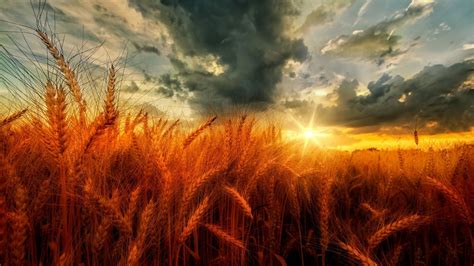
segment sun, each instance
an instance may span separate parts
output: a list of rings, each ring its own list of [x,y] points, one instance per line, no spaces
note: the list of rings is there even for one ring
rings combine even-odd
[[[314,138],[316,134],[315,133],[312,129],[306,129],[303,133],[304,138],[308,139],[312,139]]]

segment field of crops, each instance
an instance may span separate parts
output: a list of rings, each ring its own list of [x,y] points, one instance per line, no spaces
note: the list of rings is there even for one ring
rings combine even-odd
[[[363,150],[348,152],[310,147],[302,154],[300,141],[283,139],[280,128],[262,123],[249,114],[232,117],[209,117],[193,129],[181,126],[180,121],[152,118],[146,112],[128,113],[117,106],[117,72],[113,66],[109,66],[107,86],[101,109],[89,112],[74,71],[44,31],[37,31],[39,36],[54,59],[62,79],[45,81],[42,90],[43,108],[0,115],[0,265],[146,265],[470,265],[474,260],[473,218],[474,204],[474,151],[472,146],[464,145],[426,150]]]

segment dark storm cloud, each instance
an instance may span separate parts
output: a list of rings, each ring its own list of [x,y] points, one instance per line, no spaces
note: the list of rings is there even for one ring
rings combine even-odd
[[[308,57],[307,49],[302,40],[294,40],[286,34],[289,30],[289,19],[299,13],[291,0],[284,1],[264,0],[255,1],[241,0],[222,0],[218,1],[202,0],[165,0],[160,1],[142,0],[130,0],[130,4],[139,10],[146,17],[154,17],[160,20],[167,27],[174,42],[175,55],[169,59],[178,73],[176,78],[184,88],[192,94],[190,102],[204,108],[209,107],[221,109],[229,105],[251,105],[264,106],[273,101],[275,86],[282,80],[282,70],[288,60],[303,61]],[[171,95],[176,87],[164,88],[164,84],[162,89],[166,95]],[[207,67],[214,64],[222,69],[217,72],[210,71]]]
[[[375,61],[379,65],[383,64],[388,59],[406,53],[407,50],[400,48],[400,43],[401,37],[396,34],[396,30],[401,26],[408,22],[421,16],[431,11],[432,7],[432,3],[426,4],[411,5],[406,9],[396,14],[391,18],[381,22],[362,31],[356,31],[351,35],[341,35],[334,39],[330,40],[322,50],[322,53],[331,54],[343,57],[349,57],[366,59]]]
[[[159,89],[158,87],[157,92],[167,97],[172,97],[176,95],[180,98],[184,98],[187,96],[187,92],[183,89],[183,86],[181,82],[175,75],[168,74],[164,74],[159,77],[159,78],[157,83],[160,84]]]
[[[399,76],[384,75],[376,81],[368,84],[369,94],[364,96],[356,96],[356,89],[359,85],[358,80],[344,80],[329,98],[336,98],[335,106],[329,107],[318,106],[317,113],[320,120],[328,124],[359,128],[365,127],[370,128],[376,128],[380,126],[411,125],[418,124],[419,128],[431,123],[430,129],[434,132],[461,131],[469,130],[474,124],[474,73],[474,60],[458,63],[448,67],[441,65],[428,66],[410,79],[405,79]],[[313,109],[308,102],[301,101],[285,104],[303,113]]]
[[[132,44],[134,47],[138,52],[151,53],[158,55],[158,56],[162,54],[161,53],[159,49],[157,47],[149,45],[140,45],[140,44],[136,42],[132,42]]]

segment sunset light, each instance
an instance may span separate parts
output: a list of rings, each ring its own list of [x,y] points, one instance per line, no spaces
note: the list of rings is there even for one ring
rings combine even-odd
[[[308,129],[304,131],[303,136],[308,139],[311,139],[315,137],[315,133],[312,129]]]

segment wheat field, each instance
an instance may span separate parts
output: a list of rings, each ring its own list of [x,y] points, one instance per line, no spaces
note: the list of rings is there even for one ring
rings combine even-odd
[[[474,261],[473,217],[474,205],[474,151],[470,145],[457,145],[448,149],[362,150],[351,152],[313,148],[302,154],[300,142],[284,140],[278,127],[264,125],[250,114],[231,117],[210,117],[193,129],[185,127],[179,121],[152,118],[145,112],[125,113],[117,103],[117,71],[113,65],[109,67],[102,106],[95,116],[90,112],[74,70],[45,31],[38,30],[37,34],[54,60],[62,79],[45,81],[42,89],[43,114],[26,109],[0,116],[0,265],[319,265],[471,265]]]

